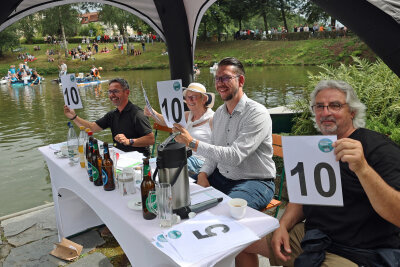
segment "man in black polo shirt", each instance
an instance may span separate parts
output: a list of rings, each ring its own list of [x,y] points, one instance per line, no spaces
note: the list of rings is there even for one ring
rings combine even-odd
[[[333,145],[336,157],[340,164],[341,180],[344,206],[304,205],[289,202],[280,220],[280,227],[272,234],[254,243],[236,257],[236,266],[258,266],[258,254],[268,257],[271,265],[296,266],[326,266],[331,267],[342,266],[346,267],[369,266],[399,266],[400,258],[400,167],[399,163],[400,155],[400,147],[385,135],[363,128],[365,124],[365,106],[361,103],[352,87],[343,81],[328,80],[319,82],[311,94],[311,106],[316,125],[323,135],[337,135],[337,140]]]
[[[155,140],[148,118],[144,114],[142,109],[130,102],[128,98],[130,93],[129,86],[126,80],[119,78],[114,78],[109,83],[109,88],[108,92],[110,100],[117,108],[109,112],[99,119],[94,122],[90,122],[79,117],[77,115],[74,110],[65,105],[64,108],[64,114],[78,126],[82,125],[90,129],[94,132],[97,132],[107,128],[111,128],[113,139],[118,148],[125,152],[134,151],[140,152],[146,155],[150,155],[150,151],[149,146],[154,144]]]

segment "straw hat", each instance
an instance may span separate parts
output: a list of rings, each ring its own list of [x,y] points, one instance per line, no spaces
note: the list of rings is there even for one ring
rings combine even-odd
[[[199,83],[197,83],[193,82],[195,83],[190,83],[188,87],[184,89],[183,94],[184,98],[186,96],[186,92],[189,90],[191,91],[200,93],[208,97],[206,104],[206,107],[211,108],[214,106],[215,98],[215,94],[206,92],[206,90],[205,86]]]

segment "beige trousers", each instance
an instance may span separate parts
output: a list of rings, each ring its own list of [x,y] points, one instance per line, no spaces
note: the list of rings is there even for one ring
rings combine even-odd
[[[292,251],[291,258],[288,262],[284,262],[277,258],[272,254],[269,259],[271,266],[294,266],[294,261],[302,252],[301,245],[301,241],[303,238],[305,233],[304,228],[304,223],[298,223],[293,227],[289,233],[290,243],[291,249]],[[339,266],[344,267],[357,267],[358,265],[347,259],[337,255],[326,252],[325,259],[321,266],[322,267],[335,267]],[[266,236],[267,245],[271,244],[272,233]]]

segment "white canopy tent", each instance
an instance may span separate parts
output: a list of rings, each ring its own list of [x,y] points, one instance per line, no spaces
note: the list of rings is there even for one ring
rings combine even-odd
[[[149,24],[167,43],[170,63],[171,79],[182,79],[185,86],[192,81],[193,63],[197,31],[202,17],[206,11],[216,0],[94,0],[89,2],[93,2],[112,5],[128,11],[139,17]],[[370,46],[395,73],[400,77],[400,2],[396,0],[338,0],[334,1],[328,0],[312,0],[352,30]],[[23,17],[44,9],[60,5],[83,2],[79,0],[11,0],[3,2],[0,12],[0,31]]]

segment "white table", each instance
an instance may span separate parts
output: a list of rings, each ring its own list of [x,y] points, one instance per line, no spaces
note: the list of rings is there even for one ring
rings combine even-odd
[[[152,237],[161,232],[157,219],[153,220],[144,220],[141,211],[130,210],[127,206],[127,202],[140,192],[128,197],[121,196],[116,190],[107,192],[103,190],[102,186],[98,187],[89,181],[86,171],[78,165],[70,166],[67,159],[61,159],[56,157],[53,150],[47,146],[39,148],[47,163],[50,173],[59,239],[70,236],[101,224],[106,224],[126,254],[133,266],[178,266],[174,261],[151,244]],[[278,227],[279,223],[276,219],[248,207],[245,218],[238,222],[248,227],[261,238]],[[195,266],[234,266],[234,258],[245,246],[227,251],[206,259]],[[229,211],[226,203],[221,203],[208,211],[215,214],[229,216]],[[191,191],[200,186],[192,184]]]

